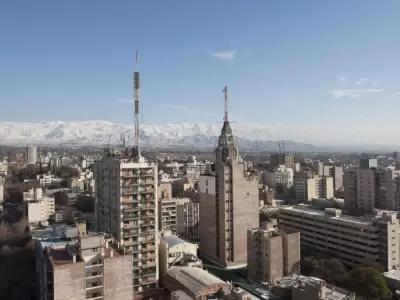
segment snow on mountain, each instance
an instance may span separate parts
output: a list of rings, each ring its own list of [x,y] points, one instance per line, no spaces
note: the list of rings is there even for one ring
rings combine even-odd
[[[70,122],[54,121],[52,122],[26,123],[20,123],[8,122],[0,123],[0,140],[2,143],[17,144],[54,144],[69,143],[87,145],[115,144],[120,143],[121,139],[121,134],[125,133],[127,143],[131,145],[133,141],[134,125],[126,125],[116,124],[106,121],[82,121]],[[183,123],[181,124],[149,125],[141,125],[141,129],[140,136],[142,145],[151,147],[164,146],[197,147],[214,147],[221,130],[222,124],[190,123]],[[243,125],[232,124],[232,129],[237,137],[240,148],[257,148],[264,149],[270,145],[274,150],[276,147],[276,140],[288,137],[287,130],[281,126],[277,125],[266,125],[262,124],[252,125]],[[306,144],[296,143],[288,141],[287,146],[300,148],[313,146]],[[298,138],[302,138],[299,135],[295,134]],[[283,137],[278,136],[283,134]]]

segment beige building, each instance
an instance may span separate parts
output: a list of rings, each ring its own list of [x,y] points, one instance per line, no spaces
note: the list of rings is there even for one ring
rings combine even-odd
[[[132,281],[133,279],[133,263],[132,256],[124,253],[124,251],[118,248],[113,248],[112,244],[106,241],[104,234],[87,234],[84,227],[81,226],[77,243],[67,243],[62,247],[53,248],[52,246],[44,246],[39,242],[36,248],[37,281],[39,286],[39,295],[38,299],[48,300],[52,299],[57,300],[121,300],[132,299],[133,295]]]
[[[288,168],[291,168],[293,171],[295,168],[295,163],[293,155],[292,155],[288,153],[280,153],[276,152],[278,153],[272,153],[270,157],[270,162],[273,167],[278,167],[279,165],[283,165]]]
[[[160,241],[159,250],[159,261],[160,279],[160,283],[163,284],[167,273],[167,270],[175,266],[183,266],[198,267],[202,267],[202,262],[197,256],[198,244],[190,243],[176,236],[171,235],[161,237]]]
[[[295,197],[297,201],[302,202],[307,202],[313,199],[328,199],[333,198],[334,194],[333,183],[333,177],[325,177],[315,176],[312,178],[308,178],[298,177],[294,179],[294,183]]]
[[[158,195],[158,199],[168,199],[172,198],[172,184],[169,182],[159,182],[158,187],[158,192],[157,190]]]
[[[247,229],[259,227],[259,203],[258,176],[254,175],[240,157],[234,136],[226,112],[225,119],[216,150],[215,173],[208,175],[200,176],[199,184],[200,202],[200,250],[201,254],[221,265],[228,268],[241,267],[247,265]]]
[[[178,299],[195,299],[221,299],[225,295],[230,294],[231,288],[230,284],[200,268],[190,267],[180,267],[174,266],[167,271],[165,283],[166,288],[173,293],[176,291],[182,291],[180,294],[181,298]]]
[[[132,152],[114,153],[107,153],[103,160],[95,163],[94,172],[96,187],[96,196],[95,223],[98,231],[110,233],[127,252],[131,253],[134,264],[133,268],[134,276],[133,282],[134,288],[134,293],[142,293],[158,287],[158,247],[157,238],[158,234],[157,217],[158,208],[157,193],[158,179],[157,164],[140,156],[132,148]]]
[[[274,282],[285,276],[292,274],[298,274],[300,265],[300,232],[290,233],[286,233],[278,231],[273,227],[268,229],[268,225],[265,229],[248,229],[247,252],[248,257],[247,261],[248,279],[267,283]]]
[[[194,202],[190,201],[191,202],[178,203],[177,208],[177,225],[176,230],[178,235],[186,237],[195,238],[199,238],[199,219],[200,215],[199,208],[199,203]]]
[[[282,229],[299,231],[301,234],[301,250],[306,255],[311,255],[318,253],[326,255],[340,259],[344,265],[351,267],[370,265],[377,263],[383,265],[385,269],[389,269],[400,264],[399,232],[400,228],[397,212],[376,210],[374,211],[375,215],[361,217],[343,216],[341,210],[328,208],[323,211],[315,210],[302,206],[289,207],[280,208],[279,213],[279,224]]]
[[[344,173],[344,191],[345,207],[351,211],[370,212],[375,208],[393,210],[400,210],[400,170],[394,170],[390,168],[365,169],[359,168],[354,169],[347,169]]]
[[[158,225],[160,230],[170,230],[175,233],[177,229],[177,207],[179,204],[183,204],[191,201],[187,198],[175,198],[173,199],[161,199],[159,200],[158,209],[158,215],[159,221]]]

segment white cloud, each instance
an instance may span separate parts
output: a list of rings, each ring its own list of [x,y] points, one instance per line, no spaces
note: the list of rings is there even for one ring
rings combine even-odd
[[[211,54],[212,56],[223,60],[233,60],[235,59],[237,54],[237,50],[230,50],[232,51],[228,51],[214,52]]]
[[[365,82],[368,82],[369,79],[365,77],[361,77],[356,83],[357,84],[361,84]]]
[[[346,80],[346,76],[339,76],[338,79],[340,81],[345,81]]]
[[[374,85],[378,83],[375,81],[371,81],[371,85],[372,84]]]
[[[395,94],[396,96],[400,96],[400,92],[396,92]]]
[[[335,89],[331,91],[332,96],[335,98],[347,98],[354,99],[359,97],[363,94],[370,93],[379,93],[384,91],[383,89],[379,89],[368,88],[364,89]]]

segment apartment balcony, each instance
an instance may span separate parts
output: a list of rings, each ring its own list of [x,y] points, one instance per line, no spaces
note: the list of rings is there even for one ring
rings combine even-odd
[[[136,287],[141,285],[139,279],[134,279],[133,282],[133,286]]]
[[[137,220],[139,219],[139,215],[138,214],[130,213],[125,213],[124,211],[123,215],[123,219],[126,220]]]
[[[140,208],[142,211],[147,210],[154,210],[156,209],[156,205],[154,203],[148,202],[146,203],[142,203]],[[154,213],[153,214],[154,216]]]
[[[133,278],[140,278],[141,276],[139,271],[134,271],[133,274]]]
[[[136,178],[138,177],[138,173],[130,172],[122,172],[121,175],[122,178]]]
[[[144,257],[142,257],[142,266],[143,268],[147,268],[152,266],[156,266],[157,264],[156,260],[155,259],[153,260],[149,260],[148,258]]]
[[[133,228],[137,228],[139,226],[138,222],[130,222],[128,223],[124,223],[123,226],[124,231],[125,229],[128,230]]]
[[[150,229],[148,228],[143,228],[140,233],[140,236],[145,237],[149,237],[147,238],[154,237],[155,229],[155,228]],[[153,225],[154,227],[154,224]]]
[[[155,223],[154,216],[152,216],[142,215],[141,218],[141,220],[143,220],[142,224],[141,222],[141,226],[146,226],[155,225]]]
[[[135,255],[134,253],[132,256],[132,260],[135,261],[139,261],[140,259],[138,254]]]
[[[154,251],[156,250],[156,245],[154,244],[147,244],[146,246],[142,247],[141,251],[143,252]]]
[[[138,236],[139,234],[139,230],[136,229],[126,230],[124,228],[123,237],[129,237]]]
[[[98,300],[103,299],[103,294],[100,292],[91,292],[87,291],[86,294],[86,300]]]
[[[140,191],[136,188],[122,188],[121,190],[121,194],[125,195],[129,195],[138,194],[139,192]]]
[[[95,280],[101,279],[103,276],[103,272],[101,271],[93,271],[89,269],[87,270],[86,271],[86,275],[85,273],[86,280],[94,279]]]
[[[153,172],[141,172],[140,175],[142,177],[154,177],[155,175],[155,173]]]
[[[137,205],[122,205],[121,207],[123,211],[128,212],[139,211],[139,206]]]
[[[124,204],[131,204],[138,203],[139,201],[136,196],[124,196],[126,197],[121,197],[121,203]]]

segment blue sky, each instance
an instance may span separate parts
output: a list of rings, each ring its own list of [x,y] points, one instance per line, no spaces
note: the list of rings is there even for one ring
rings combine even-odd
[[[396,0],[335,0],[270,1],[264,0],[140,1],[78,0],[66,1],[43,0],[37,1],[5,0],[0,3],[0,100],[2,107],[1,121],[27,122],[57,120],[107,120],[118,123],[133,123],[132,105],[128,102],[131,97],[135,50],[139,49],[144,123],[220,122],[223,115],[223,86],[227,83],[229,90],[231,119],[238,122],[316,124],[331,122],[336,118],[341,120],[397,117],[399,109],[400,76],[399,25],[400,1]]]

